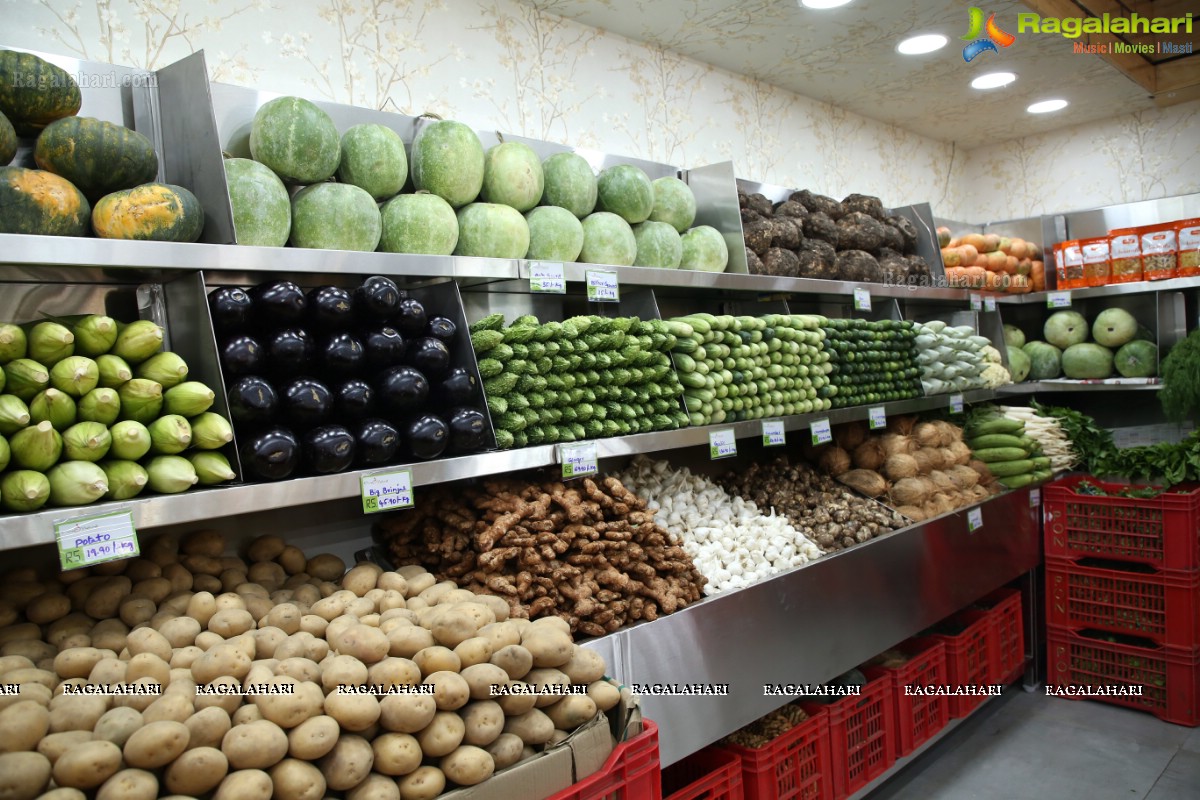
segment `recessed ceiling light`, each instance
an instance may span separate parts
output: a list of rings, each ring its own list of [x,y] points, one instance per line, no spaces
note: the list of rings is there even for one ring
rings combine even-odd
[[[852,0],[801,0],[801,4],[805,7],[813,9],[829,9],[839,7],[848,4]]]
[[[911,37],[900,42],[897,48],[900,53],[910,55],[926,54],[940,49],[946,45],[948,41],[947,37],[939,34],[926,34]]]
[[[998,88],[1008,85],[1017,79],[1014,73],[1008,72],[996,72],[981,75],[971,81],[971,87],[979,90]]]
[[[1059,99],[1053,99],[1034,103],[1027,107],[1027,112],[1037,114],[1054,112],[1065,108],[1068,104],[1067,100]]]

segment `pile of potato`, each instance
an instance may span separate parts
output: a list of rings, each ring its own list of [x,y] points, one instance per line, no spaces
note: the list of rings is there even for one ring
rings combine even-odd
[[[0,798],[128,800],[208,796],[218,800],[425,800],[457,786],[474,785],[563,737],[621,700],[601,657],[574,644],[562,619],[510,620],[508,602],[460,589],[415,566],[390,573],[373,564],[359,564],[347,572],[341,559],[327,554],[309,558],[274,535],[259,537],[247,548],[248,561],[223,555],[226,541],[216,532],[202,530],[177,542],[161,536],[138,558],[40,579],[31,568],[7,573],[0,591],[0,684],[18,687],[0,695]],[[587,685],[586,695],[516,694],[493,696],[492,685],[523,687]],[[98,694],[67,691],[69,686],[161,685],[161,693]]]

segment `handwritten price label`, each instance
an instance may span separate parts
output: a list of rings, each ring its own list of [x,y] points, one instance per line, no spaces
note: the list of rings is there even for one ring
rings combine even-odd
[[[619,302],[619,287],[618,274],[612,271],[596,270],[587,270],[585,274],[587,299],[593,302]]]
[[[878,406],[869,408],[869,428],[873,430],[885,428],[887,424],[886,412],[886,408],[882,406]]]
[[[871,311],[872,307],[871,298],[869,290],[865,288],[855,288],[853,294],[854,309],[861,311]]]
[[[570,479],[593,475],[598,473],[596,444],[592,442],[561,444],[559,450],[561,466],[561,472],[563,479]]]
[[[736,456],[737,452],[736,438],[733,429],[722,429],[709,432],[710,458],[714,460]]]
[[[963,394],[954,394],[949,397],[949,409],[951,413],[962,413],[964,406]]]
[[[414,507],[411,470],[405,469],[389,472],[360,476],[361,495],[364,513],[373,513]]]
[[[762,422],[762,427],[763,445],[767,447],[785,445],[786,439],[783,420],[770,420]]]
[[[812,443],[816,445],[828,443],[832,441],[831,427],[828,418],[822,418],[812,422],[811,427],[811,433]]]
[[[137,557],[140,553],[137,535],[132,522],[132,513],[128,511],[69,519],[53,524],[62,570],[68,570],[90,566],[121,559]]]
[[[983,307],[983,303],[981,295],[977,294],[969,294],[970,309],[974,311],[980,311]]]
[[[969,532],[975,532],[983,527],[982,509],[978,507],[968,510],[968,526]]]
[[[563,265],[561,262],[527,261],[530,272],[530,293],[566,294],[566,287]]]
[[[988,312],[995,312],[997,309],[997,302],[995,297],[991,296],[983,297],[983,309]]]
[[[1047,307],[1054,309],[1068,308],[1072,305],[1071,300],[1071,291],[1063,291],[1061,292],[1052,292],[1047,295]]]

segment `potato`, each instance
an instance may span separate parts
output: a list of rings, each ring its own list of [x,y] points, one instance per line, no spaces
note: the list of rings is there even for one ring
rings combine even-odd
[[[339,738],[332,750],[319,760],[318,765],[325,778],[328,788],[335,791],[344,791],[362,782],[371,771],[374,755],[370,743],[363,737],[350,734],[343,734]]]
[[[47,734],[37,745],[36,751],[47,757],[52,764],[65,752],[76,746],[93,739],[93,733],[89,730],[72,730]]]
[[[44,593],[46,589],[45,585],[35,579],[29,580],[13,580],[0,584],[0,596],[22,609],[27,607],[33,599]]]
[[[90,634],[91,630],[96,623],[90,617],[80,612],[73,612],[56,620],[48,625],[46,629],[45,641],[61,650],[63,641],[79,634]]]
[[[399,657],[414,659],[417,653],[435,646],[434,636],[429,631],[414,625],[395,629],[386,634],[389,645],[388,655]]]
[[[29,669],[13,670],[6,676],[7,682],[13,684],[38,683],[52,689],[58,684],[57,676],[52,671],[39,668]],[[53,666],[52,661],[49,666]]]
[[[521,634],[518,628],[510,621],[489,623],[478,630],[478,636],[488,639],[492,646],[493,653],[507,646],[520,644]]]
[[[327,701],[317,684],[309,682],[301,682],[289,676],[276,676],[267,681],[268,686],[293,686],[291,694],[279,694],[271,693],[259,695],[253,698],[253,702],[259,709],[263,718],[273,722],[285,729],[292,728],[310,718],[321,714]]]
[[[492,654],[492,644],[488,638],[477,636],[465,640],[456,646],[453,651],[459,657],[462,668],[488,662]]]
[[[216,558],[221,556],[226,547],[225,536],[218,531],[209,529],[203,529],[187,533],[180,542],[179,549],[182,553],[189,555],[202,555]]]
[[[184,723],[194,714],[193,700],[194,694],[194,686],[188,694],[181,691],[169,691],[149,705],[143,713],[143,719],[148,723],[163,721],[172,721]]]
[[[360,624],[356,624],[338,636],[336,640],[330,639],[330,646],[340,653],[350,655],[369,665],[381,660],[389,655],[390,645],[387,635],[378,629]]]
[[[409,595],[409,584],[405,577],[396,572],[388,572],[384,571],[377,577],[376,586],[387,591],[394,591],[405,597]]]
[[[500,667],[490,664],[478,664],[465,668],[461,673],[461,677],[468,683],[470,699],[475,700],[483,700],[493,697],[492,686],[504,686],[510,679],[508,673]]]
[[[96,800],[156,800],[159,794],[158,778],[152,773],[141,769],[123,769],[113,775],[100,787],[95,796]]]
[[[603,678],[606,672],[606,665],[603,658],[593,650],[575,645],[570,660],[559,668],[568,678],[572,684],[589,684]]]
[[[343,729],[352,732],[362,732],[378,721],[381,712],[378,699],[372,694],[345,691],[339,686],[325,697],[324,706],[325,712],[336,719]]]
[[[428,726],[415,734],[421,746],[422,752],[428,757],[438,757],[449,754],[461,744],[465,734],[465,724],[458,714],[447,711],[439,711]]]
[[[494,652],[489,663],[498,667],[504,671],[511,680],[519,680],[525,677],[533,667],[533,658],[531,653],[518,643],[505,646]]]
[[[287,578],[285,570],[278,564],[268,560],[264,560],[251,565],[247,573],[247,579],[268,589],[273,590],[283,585]]]
[[[170,672],[170,666],[165,660],[152,653],[139,653],[128,660],[126,670],[126,680],[131,683],[143,678],[148,678],[153,682],[163,686],[169,684]]]
[[[39,683],[25,683],[17,686],[17,692],[10,694],[0,694],[0,711],[21,702],[32,701],[44,707],[48,707],[53,695],[52,690]]]
[[[172,670],[181,668],[190,670],[197,659],[204,654],[204,651],[193,645],[176,649],[173,653],[170,663]]]
[[[215,597],[208,591],[199,591],[189,599],[185,615],[196,620],[202,627],[206,627],[208,622],[217,610]]]
[[[113,742],[118,748],[123,748],[129,737],[143,726],[143,719],[141,713],[134,709],[126,707],[114,707],[105,712],[96,723],[93,729],[93,737],[97,740],[105,740]]]
[[[341,580],[346,571],[345,561],[335,555],[326,553],[315,556],[308,560],[304,571],[315,578],[325,581],[336,581]]]
[[[428,676],[434,673],[443,671],[458,672],[461,668],[461,661],[455,652],[441,645],[435,645],[423,649],[412,656],[413,661],[421,671],[423,676]]]
[[[170,659],[173,646],[169,640],[160,632],[150,627],[145,627],[132,631],[127,635],[126,646],[129,650],[131,655],[152,654],[156,656],[164,662]]]
[[[196,712],[184,722],[189,734],[187,746],[188,750],[207,747],[211,748],[220,746],[224,737],[232,727],[229,715],[221,708],[210,706]]]
[[[340,732],[339,724],[333,717],[326,715],[312,716],[288,732],[288,756],[303,761],[314,761],[326,755],[336,745]]]
[[[452,711],[462,707],[469,701],[471,692],[470,687],[466,680],[456,672],[446,671],[438,671],[427,676],[421,683],[434,686],[434,699],[439,711]]]
[[[358,686],[367,682],[369,674],[369,668],[359,660],[347,655],[337,655],[332,657],[326,662],[321,664],[321,681],[322,687],[327,694],[336,690],[339,685]]]
[[[504,728],[504,733],[513,733],[522,739],[526,744],[533,745],[543,744],[549,741],[553,735],[555,728],[553,723],[547,715],[535,708],[523,714],[507,717]]]
[[[6,645],[12,642],[26,640],[39,641],[41,637],[41,630],[39,626],[35,624],[26,622],[10,626],[0,630],[0,646]]]
[[[519,716],[535,708],[538,698],[535,694],[528,692],[515,693],[499,695],[493,699],[500,704],[507,716]],[[527,686],[524,681],[508,681],[506,686],[511,688],[515,685],[523,688]]]
[[[183,592],[187,592],[192,589],[193,581],[193,576],[187,569],[180,564],[176,563],[169,563],[161,567],[161,577],[166,578],[171,584],[173,593]]]
[[[478,746],[485,746],[491,743],[503,733],[505,718],[505,714],[499,703],[491,700],[478,700],[470,703],[459,712],[463,719],[466,729],[463,743]]]
[[[606,712],[617,705],[621,699],[621,693],[619,688],[608,680],[599,680],[589,684],[587,690],[587,696],[593,700],[598,710]]]
[[[454,783],[465,786],[478,784],[491,777],[495,770],[495,766],[492,757],[486,750],[470,745],[463,745],[448,755],[442,758],[439,765],[444,775]]]
[[[380,702],[380,725],[386,731],[402,733],[416,733],[428,727],[433,721],[437,712],[437,707],[433,696],[413,693],[399,693],[384,696]]]
[[[255,621],[250,612],[243,608],[226,608],[217,611],[208,621],[207,629],[227,639],[249,631],[255,627]]]
[[[403,609],[407,606],[404,596],[400,591],[377,589],[372,591],[381,592],[375,604],[381,614],[390,610],[399,609]]]
[[[50,711],[43,705],[33,700],[23,700],[9,706],[0,712],[0,754],[21,751],[32,751],[49,730],[50,720]]]
[[[367,563],[359,563],[342,576],[341,585],[359,597],[363,597],[377,586],[377,581],[383,570],[375,564]]]
[[[170,580],[160,576],[156,576],[140,580],[131,587],[131,596],[150,600],[156,606],[170,596],[174,589]]]
[[[406,600],[406,608],[414,613],[418,613],[423,610],[432,607],[427,601],[419,597],[414,597],[410,595]]]
[[[126,576],[114,576],[107,579],[90,593],[84,603],[83,610],[90,616],[96,619],[102,619],[115,616],[119,608],[120,603],[130,592],[132,588],[132,582]]]
[[[522,636],[522,644],[532,655],[534,668],[552,668],[565,665],[573,655],[573,645],[570,634],[544,626],[531,625]]]
[[[328,641],[332,649],[337,650],[342,636],[347,632],[359,624],[358,618],[347,613],[344,613],[329,622],[326,627],[324,638]]]
[[[345,613],[361,620],[365,617],[375,614],[376,610],[374,602],[366,597],[358,598],[347,603]]]
[[[211,631],[202,631],[196,638],[196,646],[206,651],[224,643],[226,639],[221,635]]]
[[[49,707],[49,733],[55,733],[69,731],[92,731],[97,722],[109,708],[109,698],[101,695],[86,695],[64,694],[53,698]]]
[[[399,785],[402,800],[433,800],[445,790],[446,779],[440,768],[429,766],[423,766],[401,779]]]
[[[50,779],[52,766],[50,760],[44,755],[34,752],[15,752],[0,755],[0,796],[9,800],[32,800],[40,795]]]
[[[264,721],[261,710],[258,706],[251,704],[239,706],[234,712],[231,717],[231,721],[234,727],[247,725],[253,722]]]
[[[407,775],[420,766],[423,755],[420,745],[416,738],[408,734],[391,732],[380,735],[373,740],[372,745],[374,756],[374,771],[383,775],[394,776]]]
[[[62,754],[53,766],[52,776],[56,786],[83,789],[91,789],[99,786],[119,771],[122,765],[122,751],[112,742],[100,740],[85,743]]]
[[[303,615],[296,603],[286,603],[276,606],[266,615],[265,624],[279,629],[288,635],[294,634],[301,629],[301,622]]]
[[[561,617],[555,616],[547,616],[530,621],[530,627],[537,629],[548,628],[562,632],[569,636],[571,632],[569,623]]]
[[[191,670],[197,685],[209,684],[223,675],[240,680],[248,674],[252,661],[246,654],[233,645],[221,644],[207,651],[192,664]]]
[[[120,652],[125,648],[129,629],[120,619],[106,619],[96,623],[90,631],[93,646],[103,650],[112,650],[115,654]]]
[[[277,763],[286,756],[288,749],[287,735],[276,723],[263,719],[240,725],[236,725],[223,737],[221,749],[228,759],[230,766],[235,769],[266,769]]]
[[[104,657],[103,653],[100,649],[93,647],[82,647],[63,650],[54,658],[54,671],[61,678],[86,678],[92,670]]]
[[[228,761],[221,751],[212,747],[197,747],[182,754],[167,768],[163,776],[163,781],[168,791],[177,794],[192,796],[200,796],[212,790],[224,779],[228,771]]]
[[[322,771],[312,764],[296,759],[286,759],[273,767],[270,771],[270,778],[273,784],[273,797],[283,800],[320,800],[326,796],[327,784]],[[240,796],[231,795],[229,800],[243,800]]]
[[[503,733],[484,749],[492,756],[496,771],[502,770],[521,760],[525,744],[517,735],[509,733]]]
[[[266,625],[262,625],[246,635],[252,636],[255,643],[255,659],[273,659],[276,648],[289,637],[284,631],[277,627]]]
[[[67,787],[60,787],[38,795],[38,800],[87,800],[87,795],[78,789]],[[2,791],[3,784],[0,780],[0,791]]]
[[[404,658],[388,657],[374,664],[369,668],[367,682],[373,685],[388,688],[395,686],[415,685],[420,683],[422,676],[419,668],[413,661]]]
[[[329,622],[343,615],[347,604],[340,598],[330,596],[321,599],[310,606],[310,613],[318,616]]]
[[[193,645],[197,636],[202,632],[202,627],[198,620],[187,616],[181,616],[167,620],[158,628],[158,632],[171,648],[187,647]]]
[[[363,782],[346,792],[346,800],[401,800],[400,788],[395,780],[373,772]]]
[[[266,596],[250,595],[246,597],[246,611],[250,615],[252,622],[262,619],[273,609],[274,603]]]
[[[94,665],[88,676],[88,683],[97,684],[111,684],[124,683],[125,679],[127,662],[107,655]]]
[[[28,669],[35,668],[35,664],[29,659],[23,656],[4,656],[0,658],[0,677],[4,676],[11,671],[19,669]]]
[[[256,686],[264,683],[275,676],[273,666],[265,661],[253,661],[249,671],[242,681],[243,687],[248,689],[251,686]]]
[[[202,573],[198,573],[193,575],[193,589],[197,592],[205,592],[211,594],[219,593],[223,588],[220,580],[215,576]]]
[[[301,657],[293,657],[279,661],[275,666],[275,675],[286,675],[302,682],[320,683],[321,667],[316,663],[309,659]]]
[[[66,595],[55,592],[47,592],[39,595],[31,600],[25,610],[26,617],[30,622],[41,625],[46,625],[66,616],[71,610],[71,604],[69,599]]]
[[[268,562],[278,557],[285,549],[286,543],[281,537],[274,535],[260,535],[250,542],[245,551],[247,559],[252,562]]]
[[[544,690],[548,687],[560,687],[564,689],[570,686],[570,682],[566,675],[557,669],[536,669],[530,671],[523,680],[539,690],[536,706],[540,708],[548,707],[558,701],[564,695],[553,693],[542,694],[540,690]]]
[[[294,576],[305,572],[307,563],[307,559],[303,552],[298,548],[287,544],[280,553],[273,560],[280,564],[289,576]]]
[[[147,724],[130,736],[124,745],[123,752],[126,765],[142,769],[156,769],[169,763],[179,756],[187,747],[191,732],[183,723],[172,721],[159,721]]]
[[[233,676],[221,675],[208,682],[208,688],[212,691],[203,695],[198,695],[194,703],[195,707],[198,711],[205,708],[212,707],[222,708],[230,716],[241,705],[242,697],[234,692],[240,692],[241,688],[240,680]]]
[[[597,707],[594,701],[585,695],[570,695],[562,698],[548,707],[545,712],[558,730],[571,731],[594,718],[597,713]]]
[[[456,583],[450,580],[446,580],[434,584],[419,593],[418,597],[432,606],[439,604],[444,596],[458,588]]]
[[[143,677],[132,681],[128,681],[131,685],[146,688],[134,690],[130,694],[114,696],[112,700],[112,706],[123,706],[133,708],[143,713],[159,696],[152,690],[160,685],[153,678]]]

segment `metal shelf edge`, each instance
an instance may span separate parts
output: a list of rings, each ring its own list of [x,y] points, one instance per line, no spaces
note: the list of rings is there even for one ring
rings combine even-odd
[[[999,304],[1046,304],[1048,295],[1060,291],[1070,291],[1072,299],[1080,299],[1099,298],[1133,294],[1194,289],[1200,288],[1200,277],[1186,277],[1155,281],[1141,281],[1095,287],[1066,290],[1052,290],[1022,294],[1009,294],[995,295]]]
[[[1163,389],[1163,384],[1159,383],[1151,384],[1115,384],[1080,382],[1070,382],[1035,381],[1003,386],[997,390],[1000,395],[1022,395],[1040,392],[1088,392],[1111,391],[1157,391]]]

